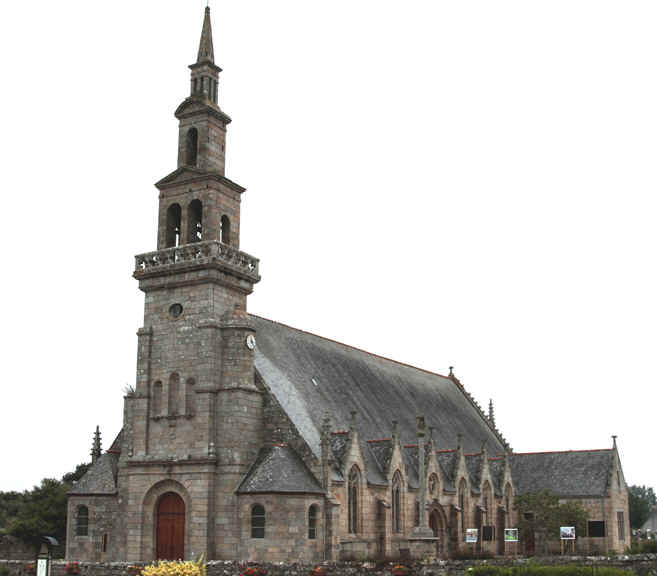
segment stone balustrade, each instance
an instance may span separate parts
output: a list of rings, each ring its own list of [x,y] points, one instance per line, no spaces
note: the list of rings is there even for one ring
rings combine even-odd
[[[141,254],[135,256],[135,276],[137,277],[161,270],[169,270],[171,266],[177,266],[183,264],[198,264],[223,263],[254,281],[259,281],[259,260],[226,244],[216,241],[205,241],[203,242],[191,243],[152,252]]]

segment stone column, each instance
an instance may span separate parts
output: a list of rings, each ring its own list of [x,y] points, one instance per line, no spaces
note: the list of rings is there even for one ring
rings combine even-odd
[[[425,450],[424,446],[425,426],[424,417],[420,415],[417,419],[418,457],[419,493],[419,519],[418,526],[414,528],[409,539],[409,547],[412,558],[424,558],[436,556],[436,538],[428,525],[426,505],[426,485],[425,462]]]

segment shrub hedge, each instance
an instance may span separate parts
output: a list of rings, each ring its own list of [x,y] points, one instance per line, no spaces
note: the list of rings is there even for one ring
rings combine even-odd
[[[560,566],[545,566],[534,564],[530,564],[520,567],[486,566],[477,566],[467,573],[473,576],[634,576],[632,570],[613,567],[587,566],[570,565]]]

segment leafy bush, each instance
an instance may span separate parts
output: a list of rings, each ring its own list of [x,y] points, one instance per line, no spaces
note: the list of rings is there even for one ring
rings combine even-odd
[[[568,565],[562,566],[545,566],[533,564],[522,567],[482,566],[473,568],[470,574],[473,576],[591,576],[593,567],[587,566]],[[633,571],[612,567],[607,567],[599,566],[594,569],[597,576],[633,576]]]
[[[631,555],[636,554],[657,553],[657,540],[645,540],[641,541],[633,540],[631,546],[625,549],[625,554]]]
[[[486,559],[492,559],[493,557],[492,553],[485,551],[481,551],[479,552],[464,548],[459,550],[454,553],[453,558],[457,560]]]
[[[657,540],[648,540],[641,543],[641,547],[642,553],[657,553]]]
[[[4,566],[0,567],[0,576],[9,576],[9,569],[7,566]]]

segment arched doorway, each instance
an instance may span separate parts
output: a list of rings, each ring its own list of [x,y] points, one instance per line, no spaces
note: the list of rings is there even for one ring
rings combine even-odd
[[[436,557],[446,557],[448,550],[448,542],[447,544],[448,534],[446,520],[441,508],[433,508],[429,517],[429,525],[435,538],[437,538],[436,543]]]
[[[167,492],[160,497],[157,507],[157,522],[156,539],[157,559],[171,560],[184,559],[185,519],[185,505],[183,499],[177,494],[173,492]]]

